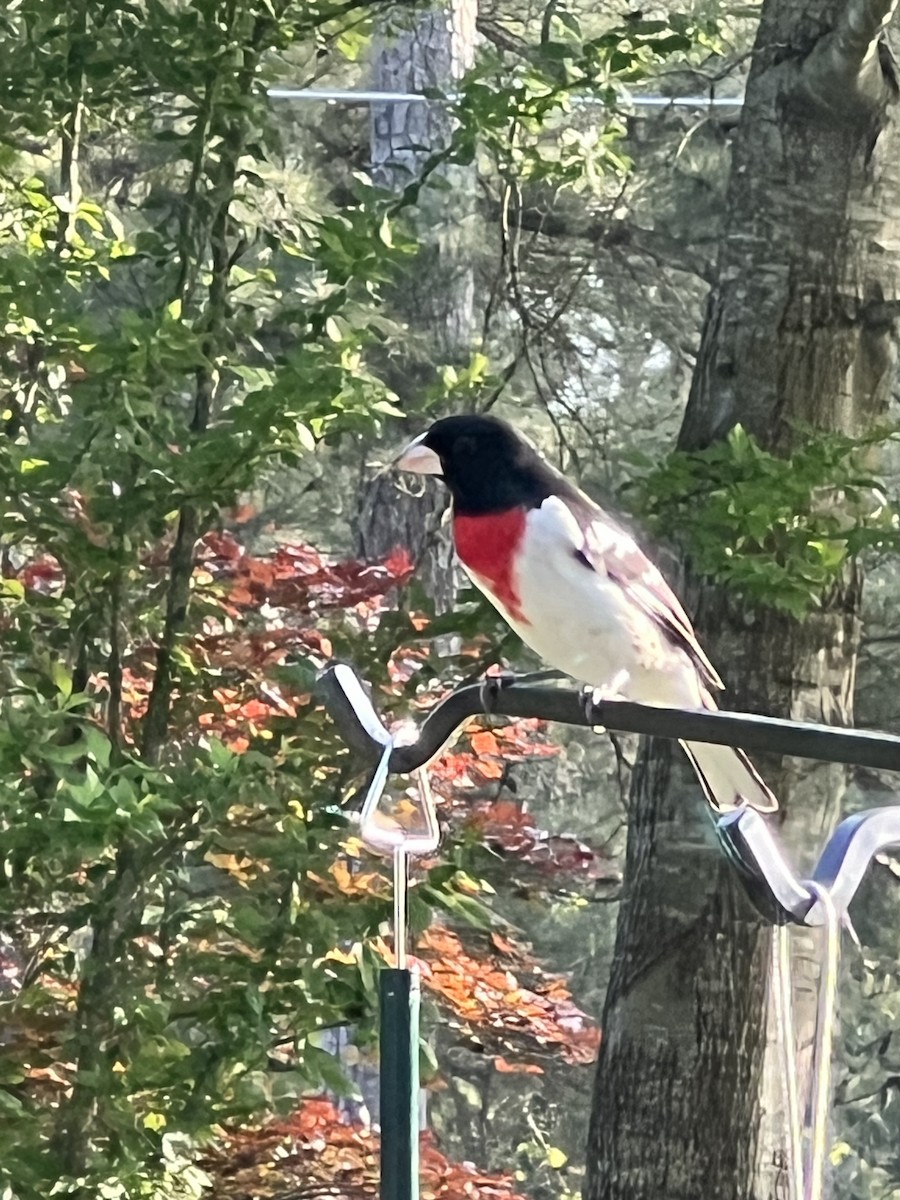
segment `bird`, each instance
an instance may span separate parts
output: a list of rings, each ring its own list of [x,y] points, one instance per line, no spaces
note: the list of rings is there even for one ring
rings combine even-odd
[[[511,424],[491,414],[459,414],[438,419],[399,454],[392,465],[398,470],[441,477],[450,494],[452,531],[456,554],[468,576],[520,637],[546,664],[597,690],[597,694],[668,708],[717,710],[714,695],[725,686],[698,641],[688,615],[663,576],[624,527],[543,458],[531,442]],[[710,807],[718,814],[748,806],[767,813],[779,807],[775,797],[742,749],[682,740]]]

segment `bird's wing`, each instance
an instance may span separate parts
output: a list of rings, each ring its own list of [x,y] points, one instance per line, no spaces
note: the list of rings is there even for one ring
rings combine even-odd
[[[563,505],[580,529],[582,544],[573,550],[586,566],[616,581],[643,612],[659,625],[671,641],[686,651],[698,670],[704,683],[713,690],[723,689],[723,683],[698,642],[687,613],[659,570],[646,556],[629,533],[620,526],[583,493],[572,487],[571,493],[560,497],[551,497],[542,504]]]

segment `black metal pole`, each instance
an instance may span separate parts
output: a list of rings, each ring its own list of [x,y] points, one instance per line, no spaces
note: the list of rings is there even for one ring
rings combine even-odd
[[[430,760],[468,717],[485,712],[562,721],[576,725],[602,724],[617,730],[744,747],[835,762],[852,763],[900,772],[900,737],[723,712],[690,712],[615,701],[586,704],[584,694],[571,690],[532,687],[502,678],[459,689],[433,709],[418,730],[416,741],[395,748],[361,681],[349,666],[337,664],[324,671],[319,680],[320,694],[350,748],[366,761],[384,759],[387,771],[410,772]],[[756,811],[746,808],[718,817],[717,828],[722,844],[739,867],[752,899],[769,919],[809,925],[823,924],[824,914],[819,892],[825,888],[841,913],[845,912],[871,862],[888,847],[900,846],[900,809],[899,805],[864,812],[844,820],[829,840],[808,886],[781,852],[772,827]]]
[[[381,1200],[418,1200],[419,1138],[419,1081],[418,1058],[420,992],[418,975],[407,969],[385,968],[380,973],[380,1050]]]
[[[463,723],[471,717],[488,713],[514,717],[533,717],[581,726],[602,726],[614,731],[737,746],[744,749],[900,771],[900,737],[878,732],[832,727],[722,711],[708,712],[666,709],[627,701],[605,701],[589,705],[582,692],[571,689],[523,686],[501,677],[458,689],[433,708],[419,727],[415,741],[395,748],[388,763],[391,773],[408,773],[430,761]],[[318,680],[318,691],[348,746],[364,761],[376,762],[384,750],[386,732],[358,678],[347,665],[339,664],[323,671]]]

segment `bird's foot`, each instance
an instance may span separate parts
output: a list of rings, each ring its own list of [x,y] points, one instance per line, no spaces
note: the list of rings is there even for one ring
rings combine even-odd
[[[631,679],[628,670],[622,669],[605,685],[601,687],[589,687],[584,690],[583,699],[585,710],[593,731],[597,733],[602,733],[606,731],[604,726],[593,724],[592,720],[597,707],[608,701],[619,701],[625,699],[624,690]]]
[[[497,700],[502,691],[515,686],[524,687],[557,680],[564,677],[564,673],[555,669],[545,669],[524,673],[516,673],[504,667],[499,672],[483,676],[480,685],[480,697],[484,711],[489,714],[493,712]]]
[[[515,684],[517,680],[515,673],[504,668],[499,673],[483,676],[480,685],[480,697],[483,711],[488,715],[495,711],[497,700],[503,690]]]

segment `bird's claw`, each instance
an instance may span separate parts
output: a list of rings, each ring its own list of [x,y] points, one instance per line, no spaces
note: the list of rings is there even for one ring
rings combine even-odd
[[[594,723],[594,712],[596,704],[595,696],[598,689],[589,686],[582,689],[581,697],[581,701],[589,727],[594,734],[601,734],[606,732],[605,727]]]
[[[596,708],[609,701],[620,701],[626,698],[623,693],[630,679],[628,671],[623,669],[617,673],[609,683],[601,687],[589,687],[585,689],[583,696],[583,703],[587,717],[593,732],[598,733],[606,733],[604,726],[593,723],[594,712]]]
[[[501,692],[516,683],[516,675],[511,671],[505,669],[496,674],[486,675],[482,678],[480,685],[480,698],[483,710],[488,716],[494,712],[497,700]]]

